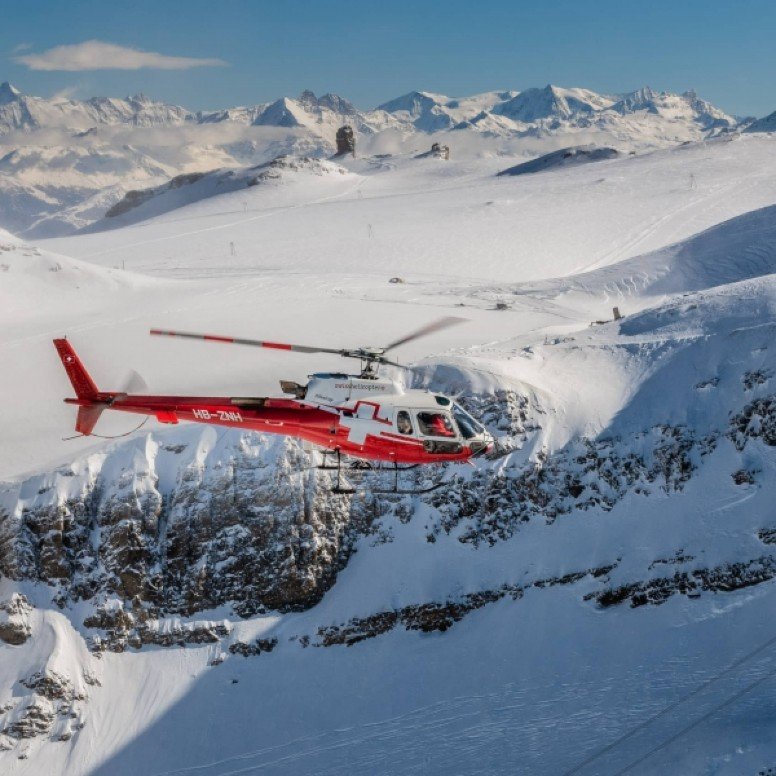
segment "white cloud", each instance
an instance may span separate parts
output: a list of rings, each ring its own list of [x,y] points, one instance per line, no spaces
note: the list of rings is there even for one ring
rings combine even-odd
[[[198,58],[169,56],[154,52],[145,51],[96,40],[92,40],[77,44],[57,46],[41,53],[32,53],[14,57],[14,61],[37,71],[78,71],[107,69],[136,70],[143,68],[151,68],[169,70],[184,70],[196,67],[227,65],[224,60],[213,58]]]
[[[52,100],[56,100],[67,101],[73,99],[77,94],[80,89],[76,86],[67,86],[53,94],[51,98]]]
[[[15,46],[10,52],[14,54],[17,54],[32,48],[32,43],[22,42]]]

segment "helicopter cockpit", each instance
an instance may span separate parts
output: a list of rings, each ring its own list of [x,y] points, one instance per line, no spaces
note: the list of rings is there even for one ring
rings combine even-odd
[[[427,452],[441,454],[462,452],[464,444],[468,444],[474,453],[485,452],[492,440],[486,429],[459,405],[443,396],[434,396],[438,407],[418,409],[397,409],[395,419],[397,433],[422,439]]]

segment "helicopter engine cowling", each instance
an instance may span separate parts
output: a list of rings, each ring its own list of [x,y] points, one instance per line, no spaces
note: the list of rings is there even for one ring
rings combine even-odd
[[[393,395],[405,393],[403,387],[395,381],[383,379],[363,379],[357,376],[335,373],[322,373],[312,375],[307,385],[305,398],[308,402],[316,404],[325,404],[333,406],[341,406],[349,401],[383,395]]]

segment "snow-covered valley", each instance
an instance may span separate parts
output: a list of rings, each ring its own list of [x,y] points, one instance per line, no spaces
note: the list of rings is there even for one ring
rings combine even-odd
[[[276,162],[265,144],[242,163],[176,181],[180,166],[152,180],[108,217],[103,214],[48,239],[0,231],[0,418],[0,771],[17,774],[437,773],[758,774],[776,766],[776,586],[776,139],[768,133],[715,133],[712,107],[643,91],[618,101],[580,89],[493,94],[462,102],[419,94],[358,118],[366,151],[330,161],[303,147]],[[70,439],[75,411],[60,401],[72,391],[50,340],[67,334],[101,389],[118,389],[130,367],[140,371],[154,393],[277,395],[277,381],[342,366],[331,358],[148,338],[153,326],[338,347],[388,341],[441,315],[463,315],[467,322],[400,349],[401,362],[415,364],[414,383],[455,397],[499,439],[498,453],[475,464],[417,471],[417,483],[445,482],[428,495],[374,495],[363,472],[349,472],[360,493],[339,496],[307,446],[280,437],[193,425],[165,427],[153,420],[120,440]],[[676,118],[689,106],[708,123],[700,134],[645,144],[643,126],[619,144],[616,156],[514,176],[497,173],[563,145],[556,135],[515,137],[514,122],[536,121],[549,111],[577,136],[586,131],[581,114],[608,133],[614,120],[656,123],[655,112],[637,113],[649,99]],[[262,126],[304,116],[291,104],[240,113],[238,119]],[[103,436],[123,435],[137,425],[133,418],[105,413],[96,430]],[[453,158],[418,157],[442,129]],[[174,117],[179,124],[206,128],[224,117]],[[320,131],[331,135],[347,106],[328,100],[336,109]],[[405,140],[382,148],[400,121]]]

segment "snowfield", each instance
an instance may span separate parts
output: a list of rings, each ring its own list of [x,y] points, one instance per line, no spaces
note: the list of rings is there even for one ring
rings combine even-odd
[[[0,231],[0,408],[0,771],[11,774],[485,773],[567,774],[758,774],[776,766],[776,144],[769,134],[730,134],[640,153],[549,167],[535,174],[497,175],[525,160],[521,155],[454,151],[450,161],[415,157],[423,147],[324,160],[302,153],[154,185],[77,233],[40,240]],[[276,395],[278,381],[343,367],[329,358],[148,337],[148,328],[161,327],[333,347],[381,344],[442,315],[463,315],[468,322],[396,351],[419,385],[455,396],[499,438],[499,455],[471,466],[417,472],[418,482],[441,480],[445,487],[424,496],[333,496],[311,450],[283,438],[189,425],[169,427],[105,413],[96,432],[121,439],[71,439],[75,411],[60,400],[72,392],[50,340],[66,334],[102,390],[118,389],[130,367],[140,371],[154,393]],[[467,121],[530,121],[555,113],[646,121],[647,102],[680,119],[691,108],[711,129],[726,117],[693,95],[676,98],[642,90],[620,101],[581,89],[482,94],[465,102],[417,92],[368,115],[431,133]],[[346,105],[307,98],[305,111],[347,111]],[[274,105],[290,127],[304,119],[296,105]],[[267,107],[239,120],[275,116]]]

